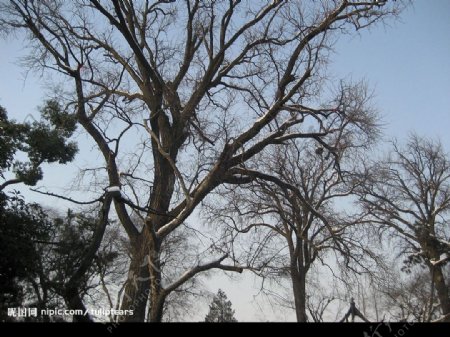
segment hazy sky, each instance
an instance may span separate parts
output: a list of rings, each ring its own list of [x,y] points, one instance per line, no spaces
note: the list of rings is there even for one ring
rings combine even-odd
[[[378,26],[360,34],[340,39],[335,48],[336,54],[332,59],[331,71],[336,78],[343,77],[355,80],[364,78],[375,91],[374,103],[381,114],[386,125],[384,130],[386,138],[397,137],[400,141],[411,131],[415,130],[419,135],[440,137],[447,151],[450,152],[450,0],[413,0],[413,6],[403,13],[399,22],[390,22],[389,26]],[[17,63],[18,57],[25,54],[20,41],[13,37],[6,40],[0,40],[0,105],[6,108],[11,117],[21,121],[43,101],[45,90],[43,80],[31,74],[25,79],[24,72]],[[236,311],[236,316],[239,321],[254,320],[283,319],[285,313],[276,313],[269,310],[262,314],[258,312],[256,304],[252,302],[254,295],[258,292],[251,277],[240,277],[243,281],[230,283],[226,278],[216,276],[206,282],[210,290],[214,292],[220,287],[226,292]],[[61,186],[68,175],[67,169],[55,165],[44,172],[46,176],[42,184],[50,188]],[[27,198],[39,200],[39,195],[26,193]],[[52,201],[53,206],[59,206],[58,202]],[[294,319],[294,314],[284,317]],[[205,313],[198,312],[199,319]]]

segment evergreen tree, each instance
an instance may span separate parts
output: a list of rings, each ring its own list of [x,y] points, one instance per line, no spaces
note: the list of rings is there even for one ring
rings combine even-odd
[[[219,288],[217,295],[215,295],[212,302],[209,307],[210,308],[209,312],[205,317],[205,322],[237,322],[237,320],[234,316],[235,311],[232,308],[232,303],[228,299],[225,293]]]
[[[8,195],[5,194],[0,191],[0,322],[8,321],[7,312],[7,308],[14,308],[22,306],[27,294],[23,282],[30,278],[37,278],[39,263],[38,264],[39,257],[36,250],[36,241],[46,240],[50,229],[50,224],[44,212],[38,204],[28,204],[24,201],[22,196],[16,191]]]
[[[40,255],[37,248],[39,242],[48,240],[52,227],[51,222],[46,213],[38,204],[26,202],[18,191],[7,191],[7,188],[19,184],[34,186],[43,177],[42,164],[47,163],[59,163],[64,164],[73,160],[77,151],[77,145],[69,140],[76,128],[76,121],[75,116],[64,111],[59,103],[53,100],[49,100],[39,109],[42,120],[38,121],[20,123],[9,119],[5,108],[0,105],[0,321],[10,320],[6,315],[6,308],[22,306],[27,294],[24,283],[28,280],[38,278]]]

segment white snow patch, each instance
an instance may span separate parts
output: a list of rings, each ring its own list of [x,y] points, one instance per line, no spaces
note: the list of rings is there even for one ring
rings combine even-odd
[[[110,193],[113,192],[120,192],[121,190],[119,186],[111,186],[106,188],[106,192]]]
[[[443,253],[440,257],[440,259],[436,261],[437,260],[431,259],[430,262],[433,266],[439,265],[449,260],[449,257],[444,254]]]
[[[421,250],[415,253],[410,254],[410,256],[421,256],[425,253]]]

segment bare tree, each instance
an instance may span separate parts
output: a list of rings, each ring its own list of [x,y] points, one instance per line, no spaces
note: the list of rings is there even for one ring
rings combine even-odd
[[[385,315],[389,314],[389,319],[395,321],[406,321],[429,322],[440,318],[440,307],[439,300],[435,295],[435,290],[431,276],[427,270],[421,266],[415,269],[410,273],[406,274],[398,271],[393,271],[389,281],[377,287],[377,292],[381,302],[381,307]]]
[[[214,268],[236,271],[243,270],[231,262],[226,264],[227,254],[197,261],[172,284],[163,284],[160,265],[161,246],[166,237],[184,223],[204,198],[219,185],[243,182],[235,169],[271,144],[278,144],[288,139],[314,137],[319,139],[329,132],[321,127],[323,119],[342,116],[342,111],[333,107],[322,107],[317,104],[323,69],[335,33],[346,32],[350,28],[361,29],[387,17],[398,14],[402,2],[373,0],[361,2],[342,0],[303,2],[277,0],[261,3],[234,1],[112,1],[107,3],[96,0],[54,1],[11,0],[0,5],[0,31],[22,30],[26,32],[32,49],[28,64],[55,75],[61,86],[58,96],[67,101],[67,109],[75,112],[78,122],[90,137],[103,157],[103,163],[97,173],[107,177],[107,185],[120,188],[113,201],[116,212],[131,241],[133,252],[129,275],[134,279],[126,286],[122,307],[135,309],[129,320],[143,321],[146,313],[146,294],[150,295],[150,321],[161,321],[165,299],[169,294],[198,273]],[[129,216],[134,210],[145,217],[145,226],[139,231]],[[298,129],[302,125],[310,126],[309,132]],[[136,197],[134,202],[125,197],[127,193]],[[126,184],[124,177],[132,179],[135,184]]]
[[[311,321],[316,323],[325,321],[330,318],[326,318],[327,311],[329,310],[329,306],[334,304],[338,298],[338,294],[335,280],[330,280],[325,287],[321,281],[322,276],[318,273],[314,273],[314,278],[309,277],[307,284],[307,290],[306,307]]]
[[[448,225],[450,209],[450,161],[441,144],[431,140],[412,135],[404,147],[400,147],[394,142],[392,152],[385,161],[373,165],[368,173],[370,178],[360,191],[360,201],[365,211],[371,218],[365,221],[373,226],[374,230],[383,237],[393,237],[401,246],[399,253],[406,258],[406,266],[418,263],[424,264],[428,269],[439,299],[442,313],[445,317],[450,311],[450,305],[448,281],[445,276],[445,270],[450,259],[450,234]]]
[[[344,265],[357,272],[370,272],[370,266],[363,264],[368,258],[374,258],[375,254],[366,247],[353,228],[353,216],[335,203],[340,199],[342,204],[353,195],[355,189],[360,182],[354,177],[355,168],[363,159],[363,152],[367,151],[378,133],[377,116],[370,105],[370,96],[365,85],[361,84],[353,86],[341,86],[333,103],[340,108],[345,118],[333,118],[324,122],[322,127],[330,132],[318,142],[314,140],[288,141],[285,146],[268,148],[251,162],[235,171],[250,180],[250,184],[232,189],[229,193],[221,192],[226,199],[222,207],[218,208],[215,202],[208,211],[213,218],[220,219],[229,228],[240,233],[251,233],[251,238],[247,237],[249,255],[247,259],[250,267],[263,277],[282,278],[287,275],[291,280],[296,314],[298,322],[307,322],[307,276],[313,264],[319,260],[323,262],[331,252],[344,261]]]

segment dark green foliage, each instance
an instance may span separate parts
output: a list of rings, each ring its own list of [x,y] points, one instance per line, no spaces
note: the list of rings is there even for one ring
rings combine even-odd
[[[43,176],[40,166],[43,163],[59,163],[64,164],[73,160],[77,151],[77,145],[73,142],[68,141],[76,129],[76,116],[65,112],[57,101],[53,100],[49,100],[39,109],[43,120],[39,121],[20,123],[8,120],[6,110],[0,106],[0,176],[4,178],[4,172],[11,169],[19,181],[32,186],[36,184]],[[28,157],[28,161],[22,161],[14,160],[15,155],[19,152],[25,153]]]
[[[235,311],[232,308],[232,303],[228,299],[225,293],[219,288],[217,295],[215,295],[212,302],[209,307],[209,311],[205,318],[205,322],[237,322],[237,320],[234,316]]]
[[[7,320],[6,313],[8,307],[16,307],[21,305],[25,295],[23,284],[27,279],[37,277],[39,262],[39,257],[36,247],[37,242],[47,240],[51,229],[51,224],[47,217],[39,205],[33,204],[26,204],[20,194],[13,192],[9,196],[0,191],[0,307],[0,321]]]
[[[19,123],[13,120],[9,120],[5,109],[0,106],[0,178],[4,181],[0,181],[0,321],[10,320],[7,316],[7,308],[23,306],[32,303],[36,299],[38,307],[44,307],[52,301],[57,284],[51,284],[51,279],[56,272],[60,273],[68,270],[74,265],[65,259],[61,259],[54,247],[63,244],[71,248],[71,254],[81,256],[85,247],[77,243],[84,238],[74,233],[71,237],[66,237],[60,233],[57,221],[48,216],[39,205],[26,203],[18,192],[6,192],[5,187],[20,183],[33,186],[43,177],[42,163],[67,163],[74,159],[77,149],[76,143],[68,141],[76,129],[76,117],[65,112],[57,101],[49,100],[39,109],[42,117],[40,121]],[[68,263],[64,270],[60,270],[64,262]]]
[[[76,129],[76,124],[77,122],[75,114],[70,114],[63,111],[59,103],[54,100],[48,100],[45,104],[40,110],[42,117],[52,125],[59,131],[62,136],[66,137],[70,137]]]
[[[0,172],[11,167],[14,155],[16,151],[17,143],[16,136],[18,136],[18,133],[15,127],[8,121],[7,116],[6,110],[0,106],[0,168],[2,169]]]
[[[41,266],[43,277],[39,282],[39,286],[43,288],[47,287],[49,295],[55,299],[62,299],[75,272],[79,269],[86,251],[87,247],[91,244],[96,225],[98,221],[97,215],[99,211],[76,213],[69,209],[65,217],[55,217],[52,219],[53,227],[52,235],[47,244],[40,246]],[[77,290],[81,299],[87,294],[90,289],[97,287],[99,281],[97,277],[101,271],[105,274],[107,274],[118,254],[114,249],[104,249],[101,247],[97,252],[94,259],[89,266],[86,272],[81,275],[81,278],[77,278]],[[49,307],[49,303],[42,303],[41,306]]]
[[[46,250],[51,250],[50,259],[47,261],[49,270],[46,272],[51,278],[53,283],[59,287],[62,288],[69,279],[74,271],[80,266],[81,258],[86,248],[91,242],[96,223],[99,220],[94,216],[90,214],[80,213],[75,213],[69,209],[65,218],[54,218],[54,236],[52,240],[57,244],[47,247]],[[82,288],[86,285],[89,278],[93,273],[93,269],[86,274],[82,283]],[[111,259],[104,257],[105,263],[111,262]]]
[[[96,216],[97,212],[76,213],[70,210],[63,217],[51,216],[45,212],[37,204],[26,204],[20,194],[14,193],[7,196],[0,191],[0,322],[13,319],[6,316],[8,307],[36,307],[40,309],[49,308],[66,307],[63,298],[67,283],[79,267],[86,249],[91,242],[97,220]],[[92,288],[96,287],[98,281],[94,279],[100,269],[106,274],[119,254],[113,249],[100,249],[96,255],[95,260],[78,283],[81,298]],[[33,320],[44,320],[50,317],[39,317]]]
[[[25,140],[26,146],[22,149],[29,154],[28,155],[32,163],[37,164],[43,162],[58,162],[63,164],[72,160],[77,152],[76,144],[72,142],[67,142],[64,135],[57,129],[53,129],[49,126],[43,123],[34,122],[29,127]]]
[[[16,161],[13,166],[13,171],[17,179],[18,179],[25,184],[30,186],[34,186],[37,182],[43,178],[43,174],[41,168],[30,163],[25,163]]]

